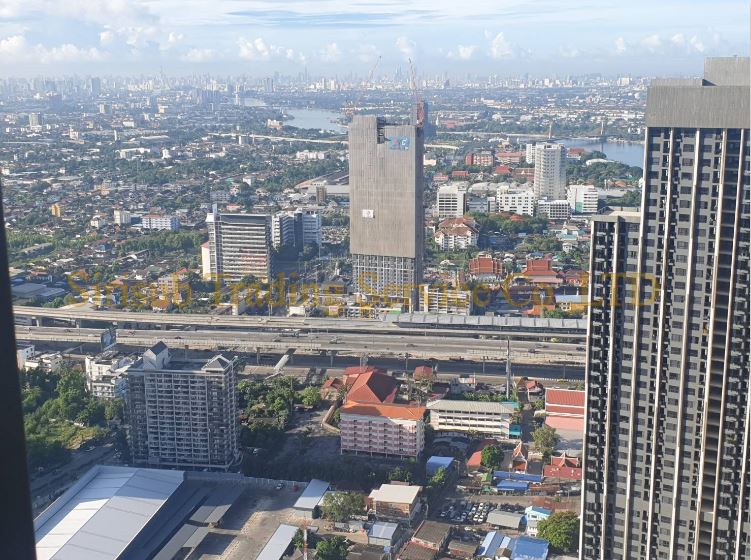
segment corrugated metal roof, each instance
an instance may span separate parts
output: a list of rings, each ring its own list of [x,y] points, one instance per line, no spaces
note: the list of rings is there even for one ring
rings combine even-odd
[[[393,539],[394,534],[398,527],[398,523],[384,522],[375,522],[371,527],[368,532],[368,536],[372,538],[387,539]]]
[[[501,414],[512,415],[516,409],[514,405],[500,402],[444,399],[428,402],[426,406],[429,410],[459,412],[485,413],[488,414]]]
[[[114,560],[141,531],[183,481],[184,472],[121,467],[96,466],[89,471],[35,520],[37,560]]]
[[[294,505],[295,509],[313,510],[316,506],[320,504],[325,494],[329,488],[329,483],[325,481],[317,479],[312,479],[308,484],[303,492]]]
[[[298,530],[295,526],[285,524],[281,524],[274,533],[259,554],[256,560],[280,560],[286,550],[289,546]]]
[[[487,522],[492,525],[508,528],[518,529],[522,519],[525,515],[516,513],[497,510],[492,510],[487,517]]]

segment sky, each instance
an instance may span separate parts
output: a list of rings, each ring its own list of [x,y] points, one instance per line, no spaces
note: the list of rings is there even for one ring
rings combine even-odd
[[[311,75],[344,76],[351,72],[365,77],[380,57],[376,74],[392,74],[399,66],[405,72],[408,58],[413,60],[420,75],[562,75],[598,72],[607,75],[700,75],[705,56],[748,55],[749,4],[742,0],[470,0],[212,0],[0,0],[0,74],[22,76],[76,74],[113,75],[164,72],[170,75],[201,73],[265,76],[278,72],[294,75],[306,69]]]

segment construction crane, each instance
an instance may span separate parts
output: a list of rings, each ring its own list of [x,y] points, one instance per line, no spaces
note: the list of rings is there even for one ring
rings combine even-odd
[[[379,55],[369,73],[367,79],[355,100],[347,102],[344,112],[348,119],[351,119],[354,115],[364,95],[365,89],[368,85],[372,83],[374,73],[378,66],[382,57]]]
[[[408,60],[410,71],[410,87],[413,93],[414,101],[415,120],[414,124],[419,127],[423,127],[425,119],[425,113],[424,106],[422,102],[418,86],[416,68],[410,57]]]

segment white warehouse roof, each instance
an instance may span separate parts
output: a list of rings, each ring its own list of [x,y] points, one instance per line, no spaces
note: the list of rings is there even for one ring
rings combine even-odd
[[[413,504],[422,488],[421,486],[409,486],[390,484],[382,484],[380,488],[372,490],[369,497],[380,502],[384,502]]]
[[[35,519],[36,551],[38,560],[105,560],[116,559],[159,510],[185,479],[183,471],[173,471],[125,467],[95,466]]]
[[[322,502],[325,494],[329,488],[329,483],[318,479],[312,479],[294,505],[294,509],[312,510]]]

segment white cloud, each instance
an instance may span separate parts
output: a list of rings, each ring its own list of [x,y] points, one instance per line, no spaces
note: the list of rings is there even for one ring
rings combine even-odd
[[[581,54],[579,50],[575,47],[567,46],[569,47],[559,47],[559,55],[563,58],[569,58],[567,59],[577,58]]]
[[[89,48],[82,48],[69,43],[50,48],[47,48],[41,45],[37,45],[34,50],[34,55],[41,63],[66,62],[97,61],[103,60],[105,57],[104,53],[93,47]]]
[[[115,38],[115,33],[111,30],[108,29],[103,31],[99,35],[99,40],[101,45],[106,46],[112,44]]]
[[[684,35],[681,33],[677,33],[671,37],[670,40],[671,44],[675,46],[680,47],[684,46],[686,41]]]
[[[401,36],[396,39],[395,45],[405,59],[410,58],[414,58],[415,55],[416,43],[405,36]]]
[[[659,50],[662,46],[662,41],[661,37],[657,34],[653,34],[645,37],[640,41],[641,46],[645,48],[651,52],[655,52]]]
[[[342,54],[341,50],[335,42],[332,42],[324,47],[319,54],[320,58],[325,62],[330,63],[334,63],[340,61]]]
[[[267,43],[265,39],[261,37],[253,39],[240,38],[237,43],[238,45],[238,57],[245,60],[258,61],[267,61],[276,58],[282,58],[304,64],[308,58],[304,54],[293,49]]]
[[[264,39],[260,37],[253,40],[249,40],[242,38],[238,40],[239,51],[238,56],[243,59],[248,60],[267,60],[271,58],[272,47],[266,43]]]
[[[15,58],[26,54],[27,44],[24,36],[20,35],[14,35],[1,40],[0,41],[0,55],[4,56],[13,57]]]
[[[616,53],[619,54],[624,54],[628,49],[627,43],[623,37],[619,37],[614,41],[615,45]]]
[[[214,59],[215,53],[212,49],[204,48],[192,48],[180,58],[186,62],[197,63],[204,63]]]
[[[70,43],[49,47],[39,44],[33,45],[29,44],[23,35],[14,35],[0,40],[0,56],[11,57],[16,61],[26,61],[44,64],[63,62],[98,61],[102,60],[106,57],[105,53],[93,47],[89,48],[79,47]]]
[[[479,47],[476,45],[457,45],[457,55],[459,59],[464,60],[468,60],[472,58]]]
[[[359,61],[366,63],[374,63],[380,55],[378,48],[372,44],[366,44],[362,45],[359,45],[356,51],[356,55]]]
[[[160,50],[166,51],[178,44],[182,41],[184,37],[183,34],[172,31],[167,36],[166,41],[163,41],[160,45]],[[201,49],[204,50],[209,50],[207,49]]]
[[[696,36],[694,34],[689,41],[690,46],[696,51],[700,53],[703,53],[705,49],[704,43]]]
[[[500,59],[512,57],[514,53],[513,47],[506,39],[503,32],[498,32],[492,40],[490,47],[490,56],[494,59]]]

